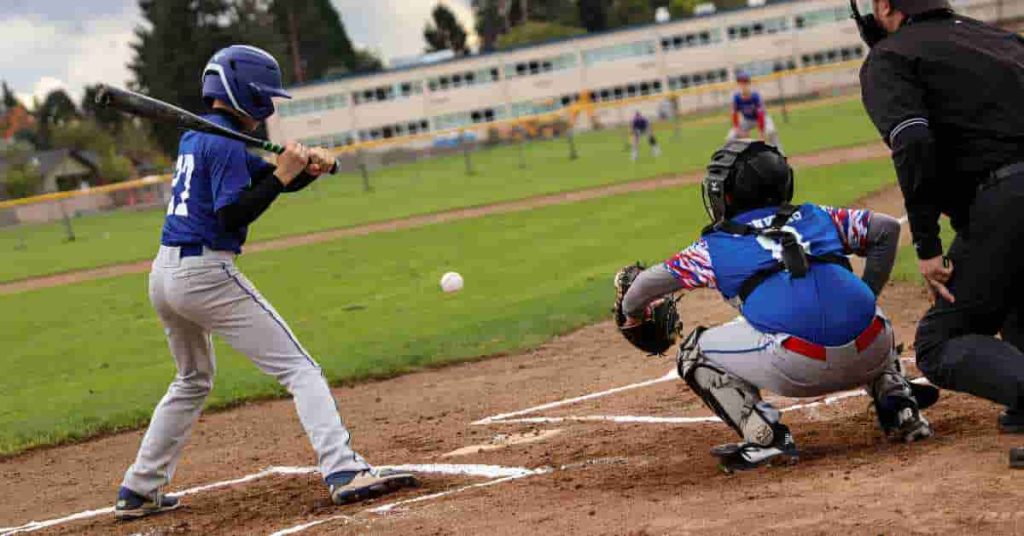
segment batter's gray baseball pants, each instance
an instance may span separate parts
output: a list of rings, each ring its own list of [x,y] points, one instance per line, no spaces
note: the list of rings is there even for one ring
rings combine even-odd
[[[166,394],[157,406],[135,461],[125,474],[123,485],[139,494],[151,496],[170,481],[212,386],[215,373],[215,358],[210,334],[215,333],[266,373],[277,379],[293,397],[299,418],[318,457],[319,468],[324,476],[340,471],[359,471],[369,468],[368,463],[350,449],[350,434],[343,425],[331,392],[319,366],[301,345],[284,320],[237,268],[232,253],[205,250],[202,256],[181,258],[179,247],[162,247],[153,263],[149,281],[149,297],[162,322],[177,369],[177,373]]]

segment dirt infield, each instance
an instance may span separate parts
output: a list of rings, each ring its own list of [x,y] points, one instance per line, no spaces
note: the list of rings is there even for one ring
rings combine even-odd
[[[136,522],[115,525],[109,512],[91,512],[111,505],[121,476],[141,440],[141,432],[119,434],[81,444],[30,452],[0,463],[0,528],[0,535],[31,522],[82,514],[83,519],[60,522],[39,532],[63,534],[638,534],[1024,534],[1024,472],[1007,470],[1007,449],[1024,441],[995,433],[996,406],[948,391],[928,415],[939,434],[933,440],[909,446],[884,442],[864,397],[849,392],[832,400],[804,401],[785,415],[803,454],[799,464],[729,476],[718,472],[707,448],[735,438],[723,424],[702,422],[710,415],[679,380],[670,377],[672,359],[643,357],[624,343],[610,323],[602,323],[553,340],[537,350],[337,389],[335,393],[359,450],[376,464],[417,464],[424,486],[367,504],[338,508],[331,506],[316,474],[308,472],[314,458],[288,400],[264,402],[202,417],[171,491],[189,490],[183,510]],[[915,321],[927,306],[927,293],[916,285],[890,285],[882,299],[902,342],[910,343]],[[700,292],[685,296],[680,309],[687,325],[718,323],[735,314],[712,293]],[[874,208],[900,205],[893,190],[868,200]],[[781,409],[799,401],[773,399]]]
[[[662,177],[527,198],[523,199],[450,210],[338,229],[285,237],[257,242],[246,246],[246,252],[269,251],[357,236],[393,231],[496,214],[502,214],[629,193],[675,187],[698,182],[703,177],[700,172],[685,175]],[[87,269],[0,283],[0,295],[73,284],[94,280],[147,272],[150,267],[150,260]],[[816,167],[885,157],[889,151],[881,143],[868,144],[827,150],[816,153],[794,156],[791,160],[795,167]]]

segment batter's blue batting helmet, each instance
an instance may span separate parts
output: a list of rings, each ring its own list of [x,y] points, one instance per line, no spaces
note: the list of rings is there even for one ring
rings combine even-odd
[[[750,74],[744,71],[736,71],[736,82],[750,82],[751,78]]]
[[[232,45],[215,53],[203,70],[202,81],[202,95],[207,104],[211,104],[214,99],[221,99],[243,114],[256,120],[261,121],[272,115],[275,110],[272,97],[292,98],[283,88],[280,66],[273,56],[261,49],[246,45]]]

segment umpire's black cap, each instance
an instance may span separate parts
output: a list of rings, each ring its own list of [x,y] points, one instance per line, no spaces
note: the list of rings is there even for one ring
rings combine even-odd
[[[952,9],[948,0],[890,0],[891,5],[896,9],[910,16],[918,15],[919,14],[942,9],[948,10]]]

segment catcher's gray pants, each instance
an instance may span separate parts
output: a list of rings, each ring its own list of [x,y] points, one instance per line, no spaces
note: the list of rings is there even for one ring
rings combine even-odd
[[[870,344],[858,352],[854,341],[844,346],[827,348],[825,360],[814,359],[787,349],[781,345],[790,336],[785,334],[767,334],[759,331],[742,318],[704,332],[698,343],[700,351],[710,362],[759,389],[764,389],[788,397],[814,397],[868,385],[879,380],[902,382],[902,377],[894,370],[887,370],[897,366],[893,353],[894,332],[888,320],[878,312],[884,323],[884,328]],[[885,392],[898,386],[878,386],[877,392]]]
[[[740,124],[738,129],[734,127],[728,132],[726,140],[731,141],[740,138],[751,137],[751,133],[758,128],[758,122],[755,120],[751,120],[740,115]],[[779,135],[772,118],[766,115],[765,118],[765,129],[764,136],[766,142],[778,148],[780,152],[784,152],[781,145]]]
[[[166,394],[157,406],[134,463],[124,476],[123,485],[139,494],[150,496],[169,482],[213,383],[215,359],[210,333],[215,333],[252,360],[261,370],[277,379],[293,397],[300,420],[318,456],[319,468],[324,476],[340,471],[357,471],[367,469],[369,465],[349,447],[350,436],[343,424],[328,385],[319,367],[300,344],[283,319],[236,267],[232,253],[205,250],[203,256],[180,258],[179,247],[162,247],[153,263],[149,281],[149,297],[164,326],[171,352],[177,367],[177,373]]]

